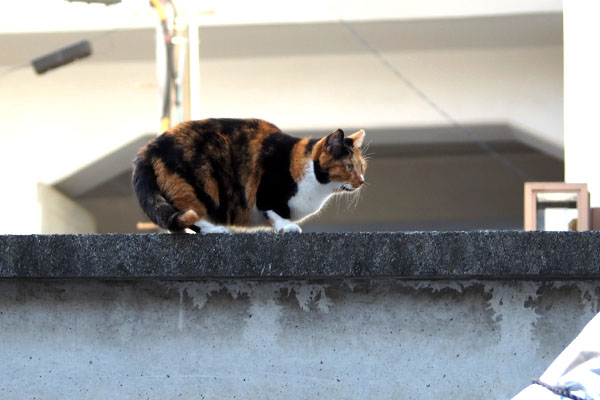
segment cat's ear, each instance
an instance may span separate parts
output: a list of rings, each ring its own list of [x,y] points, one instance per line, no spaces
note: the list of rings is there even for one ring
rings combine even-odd
[[[348,138],[352,139],[354,144],[354,147],[359,148],[362,146],[364,139],[365,135],[365,131],[361,129],[353,134],[348,136]]]
[[[344,134],[341,129],[337,129],[337,130],[330,134],[327,138],[326,142],[326,146],[327,152],[335,158],[341,157],[344,153]]]

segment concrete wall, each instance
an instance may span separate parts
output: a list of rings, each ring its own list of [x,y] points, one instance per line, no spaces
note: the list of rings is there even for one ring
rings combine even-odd
[[[538,376],[600,308],[599,282],[471,281],[402,281],[391,279],[372,280],[263,282],[231,280],[215,282],[132,281],[0,281],[0,397],[4,399],[254,399],[284,398],[295,399],[334,399],[509,398]]]
[[[360,234],[110,235],[0,236],[0,388],[1,399],[220,399],[311,398],[335,399],[510,398],[542,373],[549,364],[600,309],[600,234],[596,232],[458,232],[450,233],[366,233]]]
[[[96,223],[93,215],[80,205],[56,189],[51,186],[40,183],[37,184],[37,199],[40,207],[41,215],[41,219],[40,233],[46,234],[57,233],[91,233],[96,232]]]

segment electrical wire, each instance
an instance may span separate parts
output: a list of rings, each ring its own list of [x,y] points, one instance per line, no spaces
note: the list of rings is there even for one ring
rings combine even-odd
[[[337,21],[349,32],[387,69],[408,88],[420,98],[431,108],[454,127],[458,130],[466,134],[469,139],[495,159],[523,179],[527,181],[532,181],[535,179],[519,167],[496,151],[488,144],[478,139],[475,134],[459,122],[429,96],[402,73],[373,45],[362,35],[357,31],[353,25],[338,16],[330,6],[331,11],[336,17]]]
[[[14,72],[27,67],[31,64],[27,63],[23,63],[25,64],[20,64],[14,65],[5,69],[1,72],[0,73],[0,81],[2,81],[5,77]]]

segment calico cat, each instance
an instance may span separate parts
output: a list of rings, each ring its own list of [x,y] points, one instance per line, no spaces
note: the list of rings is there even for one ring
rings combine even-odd
[[[360,150],[366,133],[362,130],[346,137],[340,129],[321,139],[291,137],[272,124],[259,119],[207,119],[207,120],[183,122],[150,141],[138,154],[134,162],[133,183],[140,206],[154,223],[173,232],[181,232],[188,228],[199,233],[228,233],[226,226],[252,227],[270,224],[276,232],[302,232],[296,223],[317,212],[334,193],[357,191],[363,184],[366,162]]]

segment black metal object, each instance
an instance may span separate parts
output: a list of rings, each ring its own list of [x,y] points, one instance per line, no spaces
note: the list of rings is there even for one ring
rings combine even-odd
[[[91,43],[87,40],[83,40],[64,47],[52,52],[36,58],[30,62],[31,63],[37,74],[42,74],[50,70],[72,62],[76,60],[90,56],[92,53]]]

